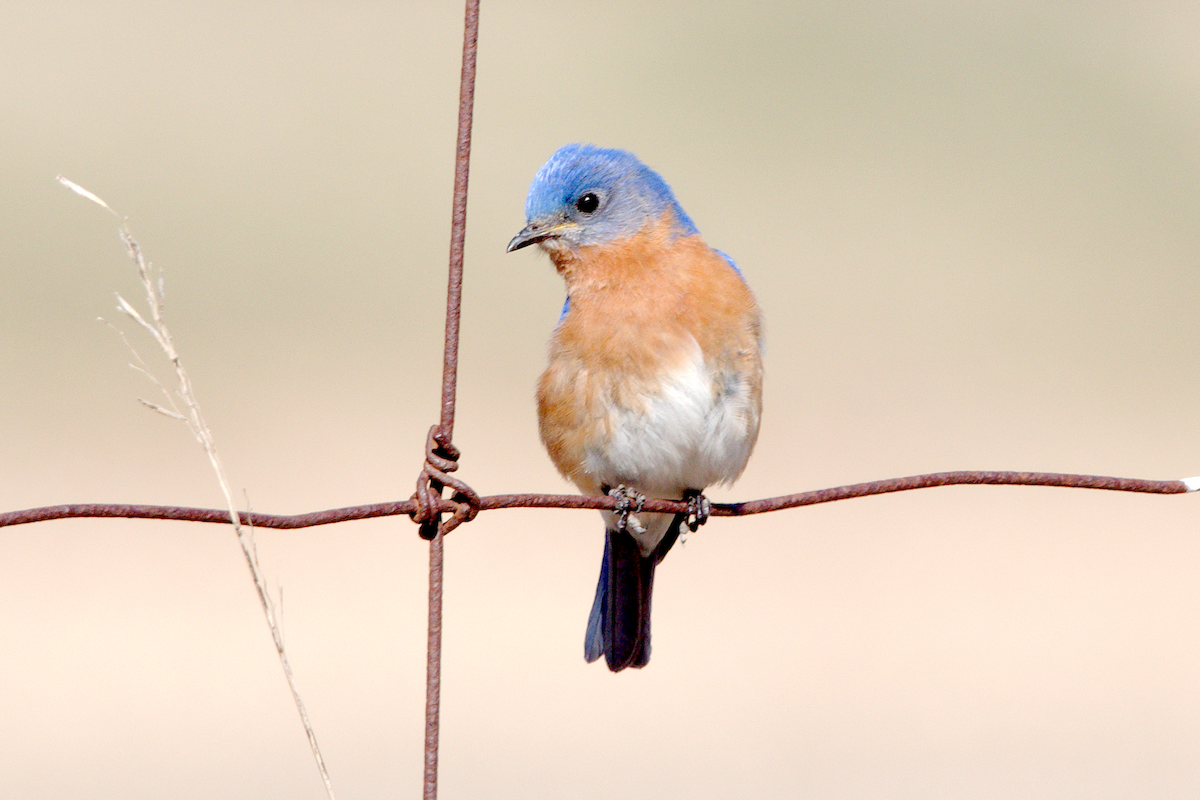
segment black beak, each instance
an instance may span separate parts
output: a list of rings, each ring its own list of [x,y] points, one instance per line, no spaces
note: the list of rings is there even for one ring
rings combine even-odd
[[[513,238],[506,248],[506,252],[512,252],[562,235],[564,228],[571,226],[567,223],[542,220],[530,223]]]
[[[506,252],[513,252],[522,248],[536,244],[555,235],[542,226],[532,223],[514,237],[507,246]]]

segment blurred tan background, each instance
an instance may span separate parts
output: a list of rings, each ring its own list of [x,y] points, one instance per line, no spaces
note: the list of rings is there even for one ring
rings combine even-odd
[[[567,491],[538,444],[532,393],[563,293],[545,257],[502,250],[520,226],[529,178],[557,146],[576,140],[632,149],[665,176],[710,243],[734,255],[760,297],[768,324],[766,416],[758,450],[741,482],[714,499],[744,499],[941,469],[1030,469],[1176,479],[1200,473],[1200,12],[1194,3],[624,3],[484,2],[471,188],[458,427],[464,478],[482,492]],[[152,392],[100,315],[123,326],[148,359],[157,353],[114,309],[113,292],[140,297],[112,218],[54,182],[60,172],[104,197],[123,214],[167,281],[169,320],[235,486],[255,510],[289,513],[408,497],[437,408],[462,8],[460,3],[7,3],[0,14],[0,299],[0,510],[70,502],[221,503],[203,454],[182,426],[137,405]],[[442,797],[1188,798],[1200,795],[1200,499],[986,486],[938,489],[711,524],[666,560],[657,583],[652,664],[617,676],[582,660],[583,631],[601,557],[601,526],[594,513],[524,510],[487,513],[447,541]],[[227,528],[153,522],[68,520],[0,531],[0,795],[17,798],[321,798],[323,794],[236,543]],[[427,548],[403,518],[258,536],[260,557],[282,602],[287,643],[340,799],[415,797],[420,793]]]

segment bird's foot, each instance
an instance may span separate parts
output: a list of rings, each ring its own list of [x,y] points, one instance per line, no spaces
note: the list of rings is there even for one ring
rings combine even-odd
[[[707,522],[712,510],[711,502],[698,490],[689,490],[684,497],[687,501],[688,509],[684,519],[684,523],[690,532],[696,532],[698,528]]]
[[[607,494],[617,500],[614,510],[618,518],[617,530],[637,534],[645,533],[646,529],[640,522],[635,515],[641,512],[646,496],[624,485],[621,485],[607,490]]]

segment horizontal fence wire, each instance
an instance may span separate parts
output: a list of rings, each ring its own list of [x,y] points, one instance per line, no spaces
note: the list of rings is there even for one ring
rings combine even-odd
[[[742,502],[712,504],[712,516],[744,516],[896,492],[956,485],[1012,485],[1075,488],[1154,494],[1183,494],[1200,488],[1196,479],[1154,480],[1058,473],[995,471],[951,471],[874,481]],[[228,510],[170,506],[105,504],[67,504],[0,513],[0,527],[69,518],[139,518],[229,524]],[[292,515],[279,515],[245,511],[241,516],[246,523],[262,528],[296,529],[370,518],[416,514],[418,503],[411,500],[370,504]],[[607,496],[540,494],[504,494],[478,497],[479,512],[511,508],[614,509],[617,499]],[[650,512],[687,513],[687,501],[646,498],[643,509]],[[441,500],[441,512],[454,512],[458,505],[450,499]]]

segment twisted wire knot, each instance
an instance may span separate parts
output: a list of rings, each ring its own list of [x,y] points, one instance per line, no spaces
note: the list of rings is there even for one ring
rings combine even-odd
[[[471,521],[478,513],[481,502],[478,493],[464,482],[447,474],[458,469],[459,451],[442,432],[439,425],[433,425],[427,435],[425,464],[417,480],[416,491],[411,499],[415,501],[417,507],[410,516],[419,526],[419,533],[422,538],[432,540],[440,530],[443,536],[465,522]],[[448,486],[454,493],[448,498],[442,498],[442,490]],[[442,523],[441,516],[442,511],[451,511],[451,516]]]

